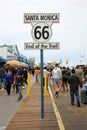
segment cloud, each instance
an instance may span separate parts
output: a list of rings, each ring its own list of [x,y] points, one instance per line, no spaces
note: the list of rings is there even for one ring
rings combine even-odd
[[[31,33],[32,26],[29,24],[24,24],[23,14],[26,13],[60,13],[60,23],[52,25],[52,36],[50,40],[52,42],[60,42],[60,49],[56,51],[55,50],[51,50],[45,51],[44,49],[44,61],[46,62],[58,60],[61,58],[62,58],[65,64],[65,59],[67,56],[70,57],[70,64],[76,63],[78,64],[80,60],[77,60],[80,58],[78,58],[80,53],[84,54],[83,63],[86,63],[87,59],[86,60],[87,54],[86,55],[87,42],[86,44],[87,38],[87,14],[86,16],[87,8],[87,1],[85,0],[52,0],[54,1],[46,0],[42,1],[40,0],[34,1],[36,0],[14,0],[16,1],[8,0],[0,0],[0,43],[3,44],[17,44],[19,51],[28,57],[33,55],[36,59],[36,62],[40,62],[40,50],[36,51],[37,50],[33,50],[25,51],[24,48],[24,42],[32,42],[33,40]]]

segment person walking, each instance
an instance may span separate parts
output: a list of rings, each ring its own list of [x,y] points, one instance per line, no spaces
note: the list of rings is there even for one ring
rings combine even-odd
[[[52,72],[52,76],[56,85],[56,90],[55,94],[58,98],[58,92],[61,88],[62,80],[62,72],[60,68],[58,63],[56,63],[54,68]]]
[[[16,78],[15,74],[16,76],[16,71],[15,67],[11,67],[10,70],[12,74],[13,82],[12,84],[13,92],[15,92],[15,90],[16,84],[15,86],[16,82],[16,80],[15,76]]]
[[[46,78],[46,86],[48,90],[48,84],[49,76],[49,72],[46,66],[43,68],[43,77],[44,75],[43,81],[43,85],[45,85],[45,76]]]
[[[79,106],[80,108],[80,103],[79,90],[80,81],[79,77],[75,74],[75,70],[73,68],[71,71],[71,75],[68,80],[68,81],[70,88],[70,93],[71,105],[74,105],[75,100],[74,97],[75,95],[76,99],[78,108]]]
[[[63,67],[62,70],[62,83],[63,91],[66,91],[64,90],[68,91],[68,83],[67,82],[68,78],[67,71],[66,67]]]
[[[18,101],[21,101],[19,100],[23,98],[22,91],[23,78],[22,77],[19,72],[16,76],[16,81],[17,93],[19,94],[18,97]]]
[[[19,81],[19,77],[23,77],[23,73],[20,67],[19,67],[17,68],[16,69],[16,73],[15,77],[16,83],[16,93],[20,92],[19,91],[19,86],[18,85]],[[22,85],[23,83],[23,78],[22,80]]]
[[[3,88],[4,80],[5,70],[3,66],[1,64],[0,67],[0,89]]]
[[[37,66],[35,69],[35,74],[36,82],[40,81],[39,80],[40,72],[40,68]]]
[[[28,75],[27,68],[23,68],[23,76],[24,82],[27,86],[27,81]]]
[[[84,67],[83,72],[83,79],[82,80],[84,85],[85,81],[86,77],[87,79],[87,68]]]
[[[5,73],[4,80],[5,82],[7,93],[10,97],[11,88],[12,82],[13,82],[12,73],[7,69],[6,68]]]
[[[76,65],[75,74],[79,77],[80,81],[80,87],[84,86],[83,85],[82,83],[83,75],[83,71],[81,67],[77,66]]]

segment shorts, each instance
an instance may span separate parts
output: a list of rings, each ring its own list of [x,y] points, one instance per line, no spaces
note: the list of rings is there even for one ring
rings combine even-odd
[[[62,80],[57,78],[55,79],[54,80],[56,84],[57,85],[58,85],[62,84]]]

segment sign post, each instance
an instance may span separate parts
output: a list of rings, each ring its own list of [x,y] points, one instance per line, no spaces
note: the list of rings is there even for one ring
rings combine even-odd
[[[41,118],[44,118],[44,92],[43,79],[43,49],[41,49],[40,52],[40,56],[41,60],[40,58],[41,64]]]
[[[59,13],[24,13],[24,22],[25,24],[30,23],[32,26],[32,32],[31,32],[33,40],[34,40],[34,43],[30,42],[25,42],[24,45],[24,49],[27,50],[36,49],[40,49],[41,70],[41,118],[44,118],[44,93],[43,78],[43,49],[59,49],[59,42],[49,42],[50,39],[52,35],[52,31],[51,27],[53,23],[59,23]]]

